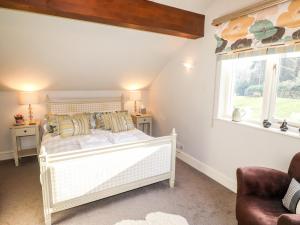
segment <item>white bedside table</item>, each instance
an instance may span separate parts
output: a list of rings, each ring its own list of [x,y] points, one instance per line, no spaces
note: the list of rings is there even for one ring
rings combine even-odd
[[[148,114],[132,114],[132,117],[134,124],[136,128],[151,136],[152,136],[152,115]]]
[[[19,164],[19,160],[20,158],[29,156],[38,155],[38,153],[40,149],[40,126],[38,122],[37,124],[33,125],[12,126],[10,127],[12,139],[13,148],[15,164],[17,167]],[[21,146],[21,138],[23,137],[27,137],[30,136],[35,136],[35,139],[36,149],[22,149]]]

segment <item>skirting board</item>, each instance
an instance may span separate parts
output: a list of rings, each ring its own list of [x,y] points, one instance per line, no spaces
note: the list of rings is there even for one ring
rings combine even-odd
[[[0,150],[0,161],[5,160],[13,159],[14,158],[13,151],[14,150],[6,151],[5,150],[3,151]],[[22,148],[25,149],[30,149],[35,148],[35,145],[29,144],[27,145],[22,145]]]
[[[179,150],[177,150],[177,158],[181,160],[194,168],[199,171],[211,178],[222,185],[235,193],[236,193],[237,187],[236,182],[218,171],[214,169],[202,162],[191,156],[190,155]],[[0,151],[0,161],[2,160],[6,160],[13,159],[13,152],[11,151]]]
[[[13,159],[14,158],[13,155],[13,151],[0,151],[0,161],[5,160]]]
[[[237,187],[236,181],[226,176],[220,172],[211,167],[195,158],[186,153],[179,150],[177,150],[177,158],[181,160],[197,170],[211,178],[233,192],[236,193]]]

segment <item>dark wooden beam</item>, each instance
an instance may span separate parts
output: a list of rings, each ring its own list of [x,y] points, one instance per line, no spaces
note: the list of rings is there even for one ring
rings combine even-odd
[[[146,0],[0,0],[0,7],[21,10],[69,18],[96,22],[113,25],[160,33],[193,39],[199,38],[204,36],[204,26],[205,16],[200,14],[195,13],[164,5]]]

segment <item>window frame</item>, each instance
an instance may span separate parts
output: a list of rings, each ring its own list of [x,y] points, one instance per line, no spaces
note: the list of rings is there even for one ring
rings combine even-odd
[[[253,58],[254,59],[265,59],[266,61],[264,88],[262,98],[262,104],[260,121],[254,120],[245,120],[245,122],[256,124],[261,124],[264,119],[267,119],[273,123],[280,124],[284,121],[283,120],[275,117],[276,104],[277,100],[277,91],[279,79],[280,71],[279,72],[280,60],[284,57],[300,57],[300,52],[295,52],[291,53],[281,53],[269,55],[268,54],[257,56],[250,56],[241,59]],[[230,119],[232,115],[233,107],[234,85],[234,76],[230,76],[226,75],[224,79],[224,74],[222,74],[222,60],[240,60],[237,56],[236,58],[226,59],[221,58],[217,60],[217,74],[219,78],[218,108],[217,113],[217,117],[221,119],[223,118]],[[296,128],[300,128],[300,123],[292,122],[288,121],[289,126]]]

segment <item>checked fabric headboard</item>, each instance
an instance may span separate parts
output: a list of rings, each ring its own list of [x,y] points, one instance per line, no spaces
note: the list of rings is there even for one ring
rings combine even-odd
[[[68,98],[50,99],[47,95],[47,109],[48,113],[61,115],[62,114],[73,114],[87,112],[93,113],[94,112],[104,112],[119,111],[124,109],[124,105],[123,96],[117,97],[109,97],[91,98],[77,99],[79,98],[73,99]]]

